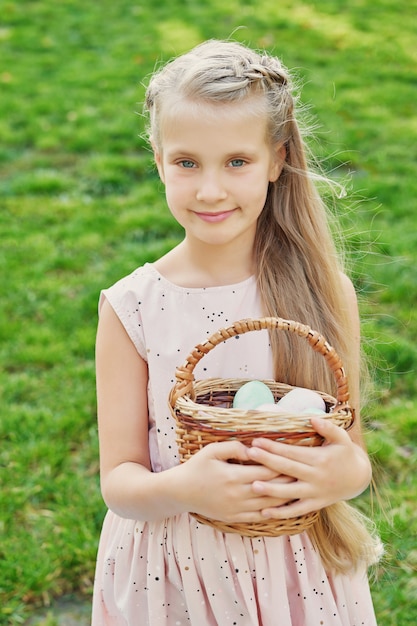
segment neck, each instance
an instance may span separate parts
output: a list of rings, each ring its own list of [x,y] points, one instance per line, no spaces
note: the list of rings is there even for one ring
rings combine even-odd
[[[253,254],[251,249],[246,249],[241,246],[221,246],[205,245],[201,242],[195,244],[186,238],[181,243],[158,261],[154,264],[164,276],[176,284],[188,287],[208,287],[232,284],[240,282],[250,277],[253,273]]]

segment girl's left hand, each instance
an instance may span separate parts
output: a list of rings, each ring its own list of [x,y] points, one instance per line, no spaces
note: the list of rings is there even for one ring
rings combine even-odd
[[[367,453],[357,444],[352,441],[345,430],[321,418],[311,418],[313,429],[325,438],[324,445],[317,447],[307,447],[291,445],[260,438],[254,439],[248,453],[250,459],[271,469],[279,474],[291,477],[292,482],[257,481],[252,484],[253,492],[260,494],[292,502],[278,507],[265,509],[261,513],[267,518],[282,519],[299,516],[325,507],[342,500],[348,500],[360,494],[369,484],[371,477],[371,466]]]

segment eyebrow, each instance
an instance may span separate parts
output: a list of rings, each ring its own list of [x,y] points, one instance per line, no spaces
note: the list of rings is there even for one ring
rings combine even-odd
[[[193,153],[188,150],[178,147],[179,148],[175,148],[168,150],[163,151],[166,156],[166,157],[171,158],[178,156],[182,156],[182,157],[186,156],[190,158],[195,158],[195,157],[194,153]]]
[[[256,156],[257,152],[250,148],[245,148],[244,146],[240,146],[235,150],[226,154],[222,157],[225,161],[238,157],[244,157],[249,159],[253,159]],[[184,158],[198,159],[199,155],[179,146],[168,150],[164,151],[167,158],[171,159],[180,156]]]

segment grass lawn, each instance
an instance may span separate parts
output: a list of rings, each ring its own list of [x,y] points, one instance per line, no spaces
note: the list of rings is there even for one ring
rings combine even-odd
[[[95,2],[40,0],[3,0],[0,15],[0,395],[1,399],[0,492],[0,624],[20,625],[39,607],[66,593],[91,594],[96,549],[104,508],[99,491],[94,369],[94,349],[98,292],[145,261],[155,259],[179,240],[182,232],[170,217],[144,139],[141,115],[142,83],[157,64],[209,37],[233,38],[274,51],[303,80],[303,102],[312,105],[317,124],[317,143],[312,146],[336,178],[349,178],[351,194],[341,208],[354,281],[360,294],[365,346],[375,370],[376,393],[366,408],[369,450],[374,460],[383,509],[366,494],[358,502],[368,512],[371,505],[387,549],[372,586],[379,626],[415,625],[417,612],[417,472],[417,395],[415,382],[417,366],[417,211],[417,120],[415,109],[417,78],[417,3],[385,0],[248,1],[186,0]]]

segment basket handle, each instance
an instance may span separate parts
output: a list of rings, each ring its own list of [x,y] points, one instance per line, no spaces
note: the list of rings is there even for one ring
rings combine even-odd
[[[287,320],[277,317],[265,317],[257,319],[245,319],[234,323],[230,326],[219,330],[211,336],[202,344],[197,344],[187,358],[184,364],[176,369],[176,382],[170,394],[170,402],[174,405],[177,399],[187,394],[193,394],[194,368],[201,359],[217,345],[234,336],[257,330],[270,329],[283,330],[297,335],[306,339],[312,349],[324,357],[335,379],[337,390],[336,398],[338,406],[348,404],[349,396],[348,384],[342,362],[336,351],[321,334],[307,326],[298,322]]]

